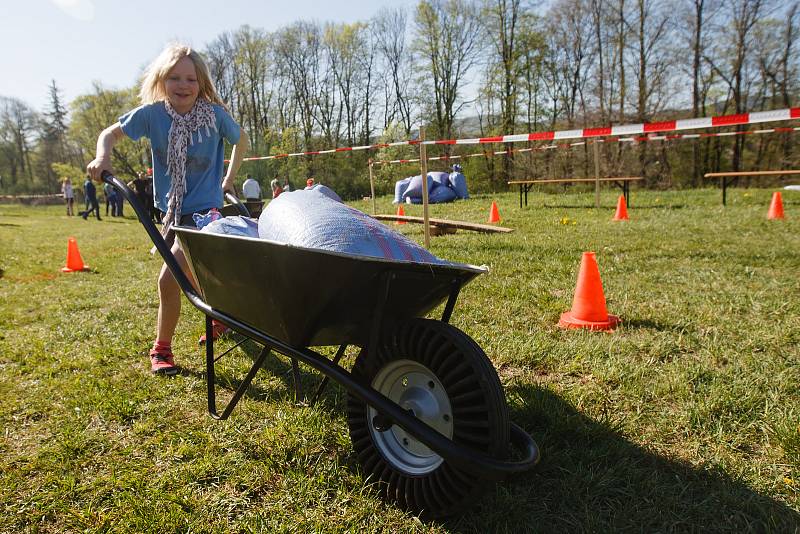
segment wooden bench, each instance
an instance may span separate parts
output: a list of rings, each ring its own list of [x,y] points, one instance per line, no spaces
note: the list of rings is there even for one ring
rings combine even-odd
[[[517,180],[506,182],[510,185],[518,185],[520,194],[520,208],[523,208],[523,191],[524,193],[524,205],[527,206],[528,202],[528,191],[536,184],[576,183],[607,182],[611,182],[622,190],[624,196],[626,201],[626,206],[629,207],[629,192],[630,194],[629,183],[632,181],[638,181],[644,179],[641,177],[604,177],[600,178],[576,178],[554,179]]]
[[[720,183],[722,190],[722,204],[726,206],[726,191],[728,186],[731,185],[737,181],[739,177],[751,177],[770,176],[795,175],[800,174],[800,170],[780,170],[776,171],[749,171],[708,173],[704,174],[704,178],[720,178]]]

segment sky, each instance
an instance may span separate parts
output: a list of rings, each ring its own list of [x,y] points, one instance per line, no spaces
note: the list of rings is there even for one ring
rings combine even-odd
[[[416,0],[238,0],[196,1],[174,0],[0,0],[0,96],[17,98],[41,112],[48,107],[50,80],[55,80],[65,104],[80,95],[92,92],[93,81],[100,82],[105,88],[118,89],[134,85],[142,69],[157,56],[166,43],[177,40],[201,49],[222,33],[247,25],[273,32],[298,20],[342,22],[367,21],[383,7],[412,7]]]

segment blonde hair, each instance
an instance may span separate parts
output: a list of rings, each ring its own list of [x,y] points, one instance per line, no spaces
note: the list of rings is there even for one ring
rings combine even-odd
[[[219,96],[211,79],[208,68],[199,53],[187,45],[179,43],[170,43],[145,70],[139,94],[142,104],[149,104],[166,100],[167,96],[164,81],[172,68],[184,57],[188,57],[194,64],[199,85],[198,98],[202,98],[208,101],[225,107],[224,103]]]

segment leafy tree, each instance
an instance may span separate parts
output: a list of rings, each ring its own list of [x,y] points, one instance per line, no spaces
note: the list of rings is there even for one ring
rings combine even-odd
[[[100,132],[109,125],[116,123],[121,115],[138,105],[135,88],[123,90],[106,90],[98,83],[94,83],[94,93],[77,97],[71,104],[71,115],[70,134],[86,156],[85,164],[95,155],[97,138]],[[144,139],[134,142],[126,138],[121,142],[116,144],[112,153],[112,165],[116,173],[134,178],[141,169],[150,165],[149,143]]]

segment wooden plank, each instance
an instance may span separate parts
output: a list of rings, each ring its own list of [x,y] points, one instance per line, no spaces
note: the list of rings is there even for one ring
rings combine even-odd
[[[583,178],[561,179],[524,180],[511,181],[507,182],[508,185],[527,184],[565,183],[576,182],[591,182],[600,181],[604,182],[617,181],[633,181],[642,180],[642,177],[603,177],[601,178]]]
[[[509,233],[515,231],[511,228],[508,228],[484,224],[474,223],[469,222],[430,218],[429,223],[435,226],[445,228],[451,228],[475,231],[485,233]],[[425,223],[424,218],[411,216],[402,216],[387,214],[380,214],[372,216],[376,219],[387,221],[401,221],[413,223]]]
[[[736,177],[744,177],[749,176],[753,177],[758,176],[769,176],[792,175],[800,174],[800,170],[778,170],[776,171],[750,171],[728,172],[708,173],[704,174],[704,178]]]

